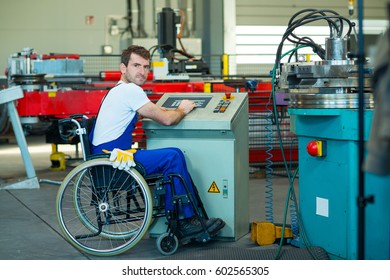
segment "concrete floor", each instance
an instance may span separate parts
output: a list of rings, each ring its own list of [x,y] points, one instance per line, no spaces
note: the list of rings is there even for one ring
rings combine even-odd
[[[48,183],[49,182],[60,182],[73,167],[79,163],[74,160],[68,162],[66,171],[51,171],[50,164],[51,145],[46,143],[44,136],[26,136],[29,150],[40,185],[39,189],[30,189],[0,190],[0,260],[75,260],[98,259],[102,258],[85,254],[79,251],[66,241],[58,225],[55,208],[56,196],[59,185]],[[278,244],[274,244],[267,246],[259,246],[252,241],[249,233],[237,241],[220,241],[216,240],[205,244],[194,243],[180,247],[176,253],[177,258],[191,256],[202,259],[213,258],[206,254],[209,248],[247,249],[252,251],[271,250],[276,251]],[[0,188],[18,181],[23,181],[26,177],[25,167],[15,140],[0,142]],[[265,179],[250,178],[250,222],[255,221],[265,221]],[[142,241],[130,250],[117,256],[103,258],[120,260],[137,259],[159,259],[163,257],[158,251],[155,244],[155,239],[146,236]],[[273,195],[274,219],[275,223],[281,223],[283,219],[285,200],[289,185],[287,178],[283,177],[273,177],[274,191]],[[74,155],[75,147],[68,145],[60,145],[58,150]],[[284,245],[281,250],[302,250],[288,245]],[[258,257],[262,259],[272,259],[274,254]],[[299,258],[305,258],[302,254]]]

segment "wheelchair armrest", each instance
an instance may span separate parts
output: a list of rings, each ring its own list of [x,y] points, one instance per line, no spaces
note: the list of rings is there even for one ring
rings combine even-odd
[[[149,180],[151,181],[156,180],[160,180],[158,179],[164,178],[164,174],[153,174],[151,175],[145,176],[145,180],[149,181]]]
[[[139,162],[135,160],[136,165],[135,166],[134,168],[144,177],[146,181],[156,181],[160,179],[164,178],[164,174],[158,174],[160,173],[154,174],[153,174],[146,176],[146,171],[143,165]]]
[[[109,158],[110,156],[110,154],[104,153],[100,154],[91,154],[87,156],[87,160],[89,160],[101,158]]]
[[[144,177],[145,177],[146,171],[143,165],[139,162],[135,160],[135,164],[136,164],[134,168]]]

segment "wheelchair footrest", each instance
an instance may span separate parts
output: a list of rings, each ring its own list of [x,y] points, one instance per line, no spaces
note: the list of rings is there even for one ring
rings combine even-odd
[[[183,237],[180,240],[180,242],[184,245],[194,241],[201,243],[205,243],[211,240],[212,239],[211,235],[207,232],[203,231],[196,234]]]

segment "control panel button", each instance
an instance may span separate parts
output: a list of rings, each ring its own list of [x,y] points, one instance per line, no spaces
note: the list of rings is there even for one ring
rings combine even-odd
[[[230,100],[220,100],[218,104],[213,111],[215,113],[224,113],[227,109],[231,102]]]
[[[309,142],[306,147],[308,154],[314,157],[325,157],[326,155],[326,141],[318,140],[313,140]]]

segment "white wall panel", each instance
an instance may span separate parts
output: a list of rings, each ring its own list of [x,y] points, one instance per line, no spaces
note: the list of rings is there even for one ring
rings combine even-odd
[[[320,9],[330,9],[335,11],[344,16],[348,17],[348,0],[315,0],[311,1],[303,0],[241,0],[236,2],[237,25],[286,25],[293,14],[301,10],[309,8]],[[387,19],[387,13],[386,6],[388,2],[387,0],[366,0],[364,3],[364,10],[363,12],[365,19]],[[358,1],[355,1],[355,17],[357,14],[356,6]]]

